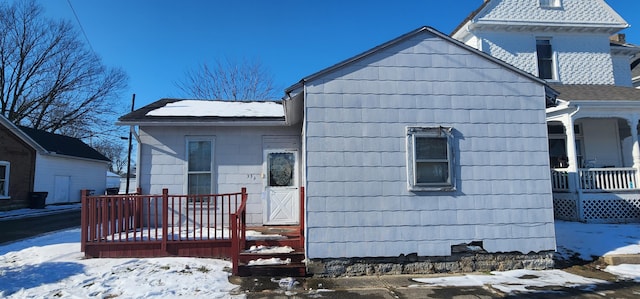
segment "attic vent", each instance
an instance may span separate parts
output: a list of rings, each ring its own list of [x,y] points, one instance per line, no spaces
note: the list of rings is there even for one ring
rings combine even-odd
[[[472,242],[465,244],[452,245],[451,248],[451,252],[454,253],[486,253],[486,251],[483,247],[483,241],[472,241]]]

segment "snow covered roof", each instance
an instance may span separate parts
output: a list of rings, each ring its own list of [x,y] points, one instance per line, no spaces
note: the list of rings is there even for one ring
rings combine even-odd
[[[168,103],[164,106],[150,111],[145,114],[148,116],[187,116],[204,117],[208,116],[213,117],[284,117],[284,111],[281,103],[271,102],[262,102],[220,101],[186,100],[182,100],[176,102]]]
[[[285,120],[285,111],[281,102],[269,101],[260,102],[238,101],[204,100],[182,99],[162,99],[138,109],[119,118],[118,124],[123,125],[131,125],[144,124],[148,125],[157,124],[165,124],[169,122],[176,124],[194,125],[201,124],[240,125],[248,123],[254,124],[260,122],[264,123],[283,124]]]

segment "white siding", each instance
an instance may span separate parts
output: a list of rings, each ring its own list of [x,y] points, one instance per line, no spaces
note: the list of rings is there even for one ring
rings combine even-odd
[[[214,159],[215,193],[230,193],[239,192],[242,187],[246,187],[249,194],[247,209],[248,221],[250,225],[257,225],[262,223],[262,209],[261,194],[263,190],[262,174],[263,168],[263,136],[274,135],[300,135],[300,128],[289,127],[141,127],[140,134],[142,144],[139,148],[140,152],[139,173],[139,183],[144,193],[157,194],[161,193],[163,188],[168,188],[170,194],[186,194],[186,141],[187,136],[210,136],[215,138]]]
[[[102,162],[45,155],[38,154],[36,158],[36,166],[34,184],[34,191],[39,192],[48,192],[46,204],[69,203],[76,203],[81,201],[81,190],[85,189],[94,190],[96,194],[104,194],[106,186],[106,173],[108,169],[108,163]],[[60,177],[68,179],[68,197],[61,198],[56,198],[56,190],[67,189],[67,186],[56,186],[56,177]]]
[[[593,35],[583,34],[562,34],[545,32],[517,33],[479,33],[483,39],[483,50],[489,54],[536,76],[538,72],[536,50],[536,37],[550,38],[558,72],[557,80],[565,84],[616,84],[615,76],[625,76],[630,77],[628,60],[626,65],[627,73],[614,74],[614,67],[610,52],[609,40],[607,35],[597,34]],[[620,72],[620,67],[615,70]]]
[[[424,256],[441,256],[450,254],[451,245],[483,240],[485,248],[490,252],[513,251],[529,252],[555,249],[552,203],[549,175],[543,86],[448,42],[425,33],[346,66],[309,83],[306,88],[306,153],[308,258],[324,258],[386,256],[415,253]],[[407,191],[405,126],[450,126],[454,128],[456,159],[455,167],[458,177],[457,192],[415,193]]]
[[[612,55],[613,64],[614,72],[615,85],[631,87],[633,86],[632,79],[632,75],[630,67],[631,63],[629,56],[625,55]]]
[[[601,0],[561,0],[562,4],[562,9],[546,8],[540,8],[539,4],[541,0],[511,0],[507,1],[493,1],[491,7],[488,7],[489,11],[478,19],[480,21],[492,22],[501,21],[523,21],[541,23],[555,23],[556,26],[559,20],[565,24],[589,24],[593,26],[620,26],[626,22],[605,3]]]

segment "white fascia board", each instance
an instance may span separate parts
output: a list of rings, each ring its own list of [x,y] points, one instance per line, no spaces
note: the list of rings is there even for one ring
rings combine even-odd
[[[111,161],[100,160],[87,158],[74,156],[65,155],[56,153],[57,152],[46,152],[41,154],[44,156],[47,156],[72,160],[76,160],[85,161],[95,162],[107,164],[111,164]]]
[[[222,121],[182,121],[178,122],[174,121],[142,121],[138,122],[120,121],[116,122],[116,125],[121,126],[182,126],[180,127],[189,126],[194,126],[198,127],[207,126],[217,126],[224,127],[245,126],[243,127],[252,126],[288,126],[286,122],[281,120],[275,121],[238,121],[234,122]]]

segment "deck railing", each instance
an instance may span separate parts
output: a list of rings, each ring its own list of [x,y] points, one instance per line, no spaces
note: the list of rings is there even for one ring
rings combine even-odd
[[[573,173],[569,172],[564,169],[551,169],[551,175],[552,187],[553,191],[567,192],[579,189],[583,192],[621,191],[628,190],[634,190],[638,188],[636,173],[636,169],[632,168],[580,168],[577,173]]]
[[[125,195],[89,196],[88,192],[83,191],[82,201],[81,236],[81,250],[91,256],[86,250],[88,246],[102,245],[106,248],[117,242],[119,246],[123,244],[138,244],[142,243],[160,245],[159,251],[168,254],[168,246],[173,243],[182,242],[195,243],[199,242],[224,241],[228,242],[232,238],[231,231],[231,216],[247,199],[246,188],[238,193],[202,195],[169,195],[168,190],[164,189],[161,195]],[[193,248],[194,255],[201,255]],[[142,250],[134,255],[141,255]]]
[[[243,197],[242,205],[240,205],[235,213],[231,214],[231,225],[232,243],[231,247],[232,253],[232,274],[237,276],[240,262],[240,254],[246,247],[246,202],[246,198]],[[305,218],[305,208],[304,204],[305,194],[305,188],[300,186],[299,191],[299,237],[299,243],[296,247],[304,248],[305,240],[304,236]],[[246,194],[244,187],[242,194]]]
[[[237,276],[239,265],[239,257],[240,253],[246,246],[246,196],[244,196],[241,204],[235,213],[231,214],[231,222],[232,244],[231,248],[232,258],[232,273]],[[246,195],[246,190],[244,187],[241,192]]]

